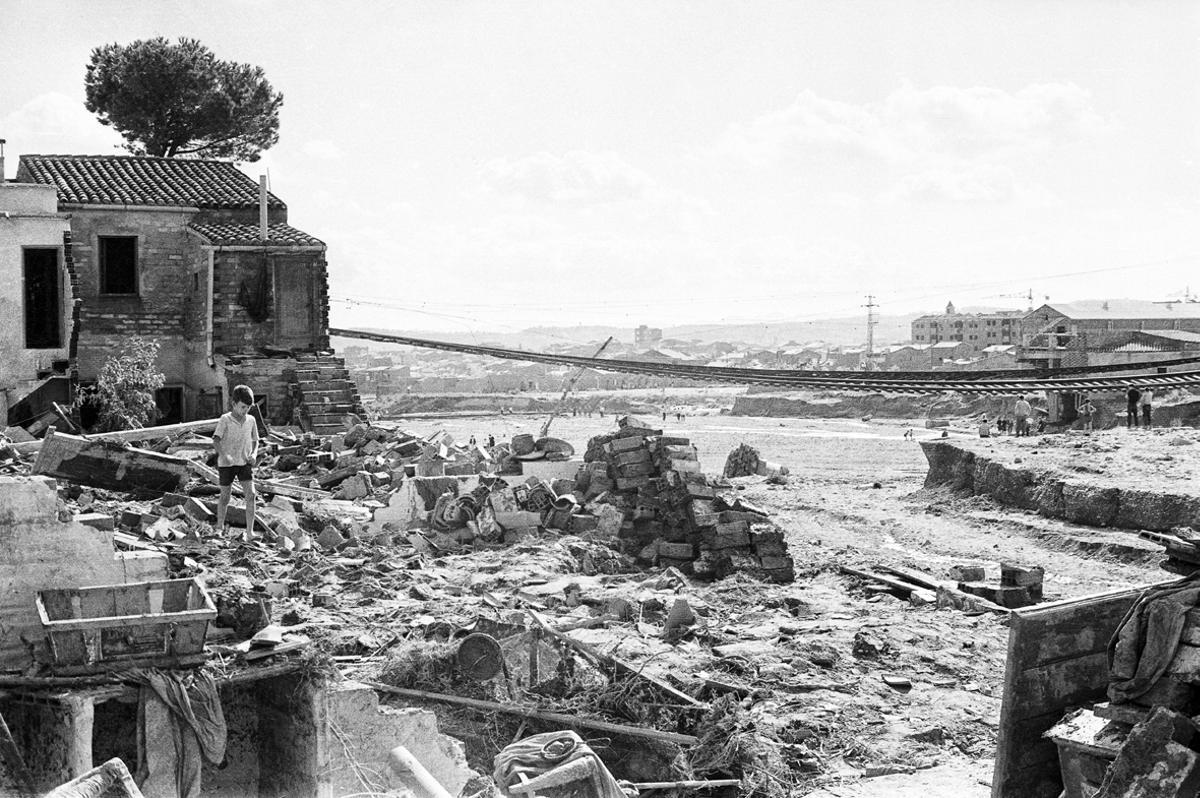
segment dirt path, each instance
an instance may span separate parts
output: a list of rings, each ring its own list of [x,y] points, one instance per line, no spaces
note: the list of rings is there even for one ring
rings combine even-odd
[[[903,438],[903,423],[707,416],[662,422],[670,434],[686,435],[698,446],[704,471],[719,475],[727,453],[742,441],[758,448],[765,458],[791,468],[788,485],[771,485],[763,477],[737,480],[748,499],[767,510],[786,532],[798,579],[782,593],[801,609],[784,623],[765,606],[728,619],[731,625],[774,625],[781,678],[824,685],[820,689],[779,690],[764,702],[781,738],[814,754],[821,768],[805,788],[820,796],[919,795],[923,798],[974,798],[988,795],[1006,653],[1007,629],[997,617],[909,604],[838,571],[839,564],[862,568],[880,564],[914,567],[945,578],[951,565],[984,565],[990,579],[998,579],[1000,561],[1044,566],[1047,599],[1076,596],[1156,581],[1164,576],[1157,566],[1160,549],[1125,531],[1084,528],[997,506],[983,499],[924,490],[925,459],[918,445]],[[494,434],[501,441],[518,432],[537,433],[540,419],[486,417],[410,424],[415,431],[427,433],[441,426],[457,436]],[[583,449],[589,436],[612,429],[613,419],[573,417],[556,420],[553,433]],[[909,690],[890,687],[884,678],[902,677],[913,684]],[[912,775],[878,775],[901,767],[916,768]],[[916,428],[918,438],[936,434]]]

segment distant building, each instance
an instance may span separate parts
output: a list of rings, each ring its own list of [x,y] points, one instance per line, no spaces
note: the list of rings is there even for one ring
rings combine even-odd
[[[641,325],[635,330],[634,341],[636,347],[643,348],[647,348],[652,347],[663,339],[663,330],[660,328],[652,328],[645,325]]]
[[[1132,340],[1131,333],[1200,333],[1200,303],[1185,302],[1164,303],[1136,300],[1100,300],[1071,303],[1049,303],[1025,314],[1020,321],[1019,360],[1041,367],[1052,367],[1099,364],[1105,359],[1100,356],[1122,346],[1132,351],[1127,345],[1136,344],[1135,348],[1145,346],[1144,342]],[[1162,349],[1168,339],[1161,336],[1155,344],[1156,351],[1184,351],[1187,342],[1181,342],[1171,350]]]
[[[1025,314],[1021,311],[999,311],[991,313],[964,314],[958,312],[951,301],[943,314],[924,315],[914,320],[911,325],[911,335],[913,343],[925,343],[932,344],[946,341],[961,342],[967,345],[972,352],[981,351],[989,346],[1013,344],[1018,343],[1020,318]]]

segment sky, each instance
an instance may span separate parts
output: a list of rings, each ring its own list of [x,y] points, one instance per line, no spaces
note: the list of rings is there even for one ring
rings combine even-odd
[[[1016,309],[1041,302],[1116,297],[1165,300],[1200,290],[1200,3],[1168,0],[830,1],[702,0],[339,2],[247,0],[0,2],[0,138],[5,138],[9,178],[23,153],[120,154],[121,139],[84,109],[83,75],[92,47],[158,36],[198,38],[220,58],[259,65],[284,96],[279,143],[244,171],[269,175],[272,190],[288,204],[290,224],[327,242],[333,327],[506,332],[533,326],[710,324],[793,321],[864,314],[868,298],[885,314],[940,310],[945,304]]]

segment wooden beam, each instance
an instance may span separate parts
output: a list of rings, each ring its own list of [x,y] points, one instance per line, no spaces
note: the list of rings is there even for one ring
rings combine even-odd
[[[176,424],[95,434],[84,436],[90,440],[103,440],[128,442],[157,440],[187,433],[210,433],[215,431],[219,419],[208,419]]]
[[[922,587],[887,576],[857,569],[847,566],[839,566],[839,570],[846,574],[875,581],[897,590],[918,596],[924,603],[931,604],[936,603],[936,593]]]
[[[698,737],[642,727],[625,726],[578,716],[544,711],[521,706],[405,688],[398,688],[372,681],[363,681],[368,685],[380,692],[414,699],[446,703],[492,712],[500,712],[558,724],[570,728],[587,728],[624,736],[640,737],[681,746],[692,746],[698,743]]]
[[[646,673],[643,669],[619,658],[602,653],[591,646],[575,639],[553,628],[533,610],[526,611],[543,631],[563,643],[591,658],[625,674],[642,678],[670,697],[696,708],[708,708],[706,704],[679,690],[661,679]]]
[[[327,491],[299,486],[271,480],[255,480],[254,485],[256,492],[268,493],[298,499],[325,499],[332,498],[332,494]]]

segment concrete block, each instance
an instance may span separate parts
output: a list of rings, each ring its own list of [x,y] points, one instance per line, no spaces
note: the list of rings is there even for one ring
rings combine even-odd
[[[544,460],[532,461],[522,461],[521,466],[521,473],[524,478],[533,477],[550,482],[556,479],[574,479],[578,473],[583,464],[581,460],[573,459],[557,461]]]
[[[388,765],[387,757],[392,749],[401,745],[407,748],[445,790],[452,795],[458,795],[471,776],[461,742],[439,732],[435,715],[431,710],[408,707],[380,707],[374,689],[360,683],[347,681],[330,687],[326,695],[327,717],[323,746],[327,766],[322,770],[329,789],[321,795],[346,795],[361,791],[358,766],[379,777],[385,792],[411,790],[416,786],[395,773]]]
[[[115,526],[115,520],[113,516],[109,514],[96,512],[98,513],[80,513],[75,516],[74,521],[89,527],[110,531],[114,530]]]
[[[168,578],[169,560],[167,554],[159,552],[139,550],[135,551],[120,552],[115,555],[123,570],[125,583],[142,582],[164,580]]]

